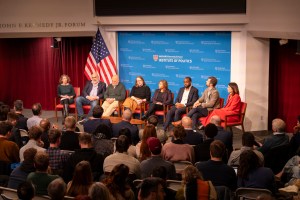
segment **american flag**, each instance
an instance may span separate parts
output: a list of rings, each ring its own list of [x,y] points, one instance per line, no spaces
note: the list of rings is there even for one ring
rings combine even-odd
[[[113,75],[117,74],[116,71],[116,66],[114,60],[113,60],[101,34],[99,29],[98,29],[95,40],[93,44],[90,52],[88,56],[86,64],[84,73],[88,80],[91,80],[91,76],[95,71],[99,76],[101,81],[103,81],[107,85],[111,83],[111,79]]]

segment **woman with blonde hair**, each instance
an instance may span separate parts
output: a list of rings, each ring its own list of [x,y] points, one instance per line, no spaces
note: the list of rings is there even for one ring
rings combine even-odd
[[[76,166],[74,172],[73,179],[69,182],[67,186],[67,190],[66,195],[69,196],[75,197],[79,195],[88,195],[88,191],[93,182],[92,172],[90,164],[88,161],[80,161]]]
[[[64,74],[60,76],[59,83],[59,84],[57,88],[57,94],[60,99],[60,102],[63,106],[63,119],[65,119],[69,114],[69,104],[73,104],[74,102],[75,92],[73,87],[70,83],[70,78],[68,75]],[[64,120],[63,121],[64,123]]]
[[[127,98],[126,99],[123,104],[124,108],[129,108],[133,113],[139,105],[144,102],[148,102],[150,101],[151,93],[150,88],[146,85],[143,77],[141,76],[137,76],[136,79],[135,84],[132,88],[129,97]]]
[[[155,111],[159,110],[163,110],[163,105],[167,105],[172,103],[172,101],[173,101],[171,92],[168,88],[168,84],[166,80],[160,80],[158,85],[159,87],[160,88],[156,89],[152,99],[152,103],[149,106],[149,108],[145,114],[142,118],[142,120],[145,120],[150,116],[155,113]]]

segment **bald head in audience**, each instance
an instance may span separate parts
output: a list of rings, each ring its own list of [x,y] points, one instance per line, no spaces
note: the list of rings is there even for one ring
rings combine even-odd
[[[285,131],[286,125],[286,123],[281,119],[277,118],[273,120],[272,123],[272,130],[275,132],[280,132],[280,133]]]
[[[123,112],[122,117],[122,119],[126,121],[130,122],[130,121],[132,117],[132,112],[128,109],[127,109]]]
[[[192,127],[192,121],[190,117],[185,116],[185,117],[182,118],[182,126],[186,129],[191,129]]]

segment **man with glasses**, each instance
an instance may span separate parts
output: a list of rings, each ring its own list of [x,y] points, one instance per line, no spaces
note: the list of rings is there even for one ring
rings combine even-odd
[[[88,116],[92,116],[92,111],[95,106],[99,104],[99,100],[104,98],[104,94],[106,90],[106,84],[100,81],[97,73],[93,73],[92,76],[92,80],[87,82],[82,92],[82,96],[80,96],[76,98],[76,106],[78,114],[78,120],[82,120],[84,117],[84,112],[82,106],[85,105],[91,105],[90,112],[89,110]]]

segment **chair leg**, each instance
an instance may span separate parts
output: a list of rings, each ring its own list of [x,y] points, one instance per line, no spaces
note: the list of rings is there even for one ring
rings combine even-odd
[[[243,124],[241,125],[243,133],[245,133],[244,126]]]
[[[228,127],[230,128],[231,133],[233,133],[232,126]]]

